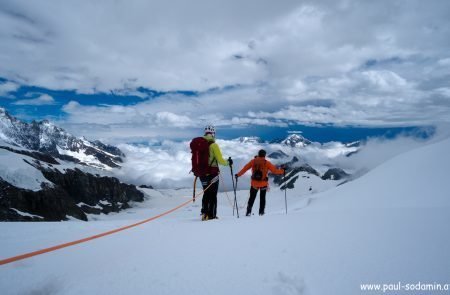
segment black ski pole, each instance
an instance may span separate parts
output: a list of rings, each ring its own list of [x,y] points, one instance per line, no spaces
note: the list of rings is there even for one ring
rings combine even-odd
[[[237,212],[237,215],[239,219],[238,209],[238,205],[236,195],[237,185],[238,181],[238,177],[235,177],[235,190],[234,188],[235,196],[235,204]]]
[[[236,186],[233,177],[234,177],[233,172],[233,170],[231,162],[231,158],[230,156],[228,160],[230,164],[230,169],[233,186],[234,194],[233,217],[234,215],[234,208],[236,207],[237,218],[239,218],[239,216],[237,202],[236,192],[237,180],[236,181]]]
[[[287,191],[286,176],[286,170],[284,167],[284,171],[283,175],[284,181],[283,181],[284,183],[285,197],[285,201],[286,215],[287,213],[287,197],[286,192],[287,194],[286,189]]]

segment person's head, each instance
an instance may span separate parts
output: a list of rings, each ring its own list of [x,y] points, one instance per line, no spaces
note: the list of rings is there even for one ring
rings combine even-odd
[[[212,137],[215,137],[216,131],[214,126],[212,125],[207,125],[204,130],[205,135],[210,134],[211,134]]]
[[[266,155],[266,151],[263,149],[262,149],[258,151],[258,156],[261,157],[265,157]]]

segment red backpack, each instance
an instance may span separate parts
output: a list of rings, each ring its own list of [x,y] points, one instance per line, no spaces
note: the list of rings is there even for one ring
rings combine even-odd
[[[212,142],[209,141],[202,137],[198,137],[191,140],[190,146],[192,154],[192,171],[195,176],[199,177],[204,176],[210,173],[209,152],[209,147]]]

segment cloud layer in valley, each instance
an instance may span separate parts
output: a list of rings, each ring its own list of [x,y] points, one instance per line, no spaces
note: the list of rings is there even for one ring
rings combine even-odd
[[[270,159],[274,164],[279,165],[291,161],[294,156],[300,159],[295,165],[309,164],[322,175],[330,168],[338,167],[357,177],[371,170],[391,158],[408,151],[450,137],[448,126],[438,129],[434,135],[427,139],[420,139],[404,134],[391,139],[383,138],[373,138],[364,143],[358,152],[349,157],[346,156],[356,150],[353,148],[349,148],[339,142],[331,142],[323,144],[315,143],[302,148],[288,146],[280,144],[256,143],[243,143],[236,140],[217,140],[225,158],[232,157],[234,162],[234,174],[257,154],[259,149],[265,149],[268,153],[280,151],[290,156],[276,160]],[[194,176],[189,173],[191,168],[191,155],[188,141],[177,142],[167,141],[153,142],[148,145],[135,145],[123,144],[119,146],[126,155],[125,161],[122,168],[114,173],[124,181],[139,185],[143,184],[150,185],[160,188],[172,188],[191,187]],[[232,185],[229,167],[221,166],[222,176],[221,190],[231,190]],[[248,173],[239,180],[239,189],[247,189],[250,182],[250,173]]]

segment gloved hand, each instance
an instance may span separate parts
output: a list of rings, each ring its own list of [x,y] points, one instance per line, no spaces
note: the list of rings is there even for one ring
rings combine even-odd
[[[228,159],[229,166],[232,166],[233,165],[233,161],[230,156]]]

